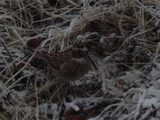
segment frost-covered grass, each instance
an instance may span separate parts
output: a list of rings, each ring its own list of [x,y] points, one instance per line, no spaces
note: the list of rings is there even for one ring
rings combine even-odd
[[[60,0],[56,3],[51,0],[1,0],[0,5],[0,93],[0,119],[7,120],[65,120],[160,120],[160,62],[159,56],[160,48],[159,40],[160,22],[160,4],[159,0],[75,0]],[[88,41],[87,46],[89,50],[89,54],[92,60],[92,69],[83,77],[74,84],[72,82],[60,85],[54,82],[55,77],[49,66],[40,58],[35,55],[38,50],[44,50],[50,53],[58,52],[62,52],[69,49],[77,40]]]

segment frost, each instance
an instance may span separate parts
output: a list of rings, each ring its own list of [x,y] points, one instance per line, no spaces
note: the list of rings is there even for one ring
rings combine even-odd
[[[33,71],[29,70],[23,70],[22,73],[23,71],[23,75],[28,75],[29,76],[33,75]]]
[[[83,35],[78,35],[77,38],[77,40],[84,42],[86,39]]]
[[[20,52],[17,52],[13,55],[20,57],[20,58],[24,58],[25,57],[24,53]]]
[[[104,118],[99,119],[101,118],[98,117],[94,117],[96,118],[90,118],[87,120],[104,120]]]
[[[75,82],[71,81],[70,83],[74,86],[77,85],[78,86],[82,84],[82,81],[78,80],[74,81]]]
[[[87,108],[95,105],[100,102],[103,98],[101,97],[93,97],[89,98],[78,98],[71,101],[73,102],[67,103],[65,100],[64,103],[65,107],[66,105],[66,109],[71,108],[72,108],[76,111],[79,111],[80,108],[76,105],[79,103],[82,103],[86,108],[84,109],[88,109]]]
[[[76,111],[79,111],[80,108],[73,102],[72,103],[68,103],[64,102],[64,103],[66,107],[66,109],[71,108],[72,108]]]
[[[155,97],[154,97],[150,99],[145,99],[143,102],[142,106],[145,108],[147,107],[148,108],[152,107],[153,104],[156,108],[159,108],[160,106],[160,99],[158,99]]]
[[[41,111],[47,118],[47,115],[52,115],[53,116],[53,120],[58,120],[58,113],[59,115],[58,109],[58,105],[56,103],[52,103],[48,104],[46,103],[39,106],[40,113]]]
[[[154,79],[157,78],[158,75],[159,77],[160,73],[160,64],[158,63],[154,64],[157,66],[155,67],[153,67],[149,75]]]
[[[98,35],[98,33],[96,32],[86,32],[85,34],[81,34],[77,36],[77,41],[79,41],[83,43],[86,41],[88,40],[86,39],[95,39]]]
[[[160,26],[160,19],[156,19],[158,20],[155,22],[155,26]]]
[[[122,79],[129,80],[129,81],[134,80],[139,78],[140,76],[138,71],[127,71],[125,72],[126,74],[118,78]]]
[[[107,38],[108,37],[101,37],[100,40],[101,43],[105,43],[105,42]]]
[[[6,0],[1,0],[0,4],[2,5],[6,5]]]
[[[63,30],[65,36],[66,36],[71,33],[73,32],[73,28],[75,27],[75,24],[76,26],[79,21],[79,18],[76,18],[72,19],[72,20],[69,27]]]
[[[27,91],[25,90],[21,91],[15,91],[12,93],[17,94],[15,95],[22,99],[23,98],[26,96]]]
[[[109,36],[112,38],[113,38],[117,35],[114,33],[113,33]]]

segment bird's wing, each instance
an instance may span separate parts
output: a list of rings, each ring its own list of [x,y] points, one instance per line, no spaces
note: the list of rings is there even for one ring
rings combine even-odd
[[[63,68],[63,65],[64,67],[66,63],[69,58],[67,53],[55,53],[51,54],[44,51],[40,51],[39,53],[38,51],[38,55],[44,59],[49,65],[53,71],[58,71]]]

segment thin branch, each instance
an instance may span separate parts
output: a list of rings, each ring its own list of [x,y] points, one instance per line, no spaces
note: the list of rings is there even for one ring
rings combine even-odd
[[[2,45],[6,51],[10,58],[13,64],[13,65],[17,70],[17,66],[16,66],[12,57],[10,53],[5,44],[5,40],[4,42],[3,38],[0,37],[0,41]]]

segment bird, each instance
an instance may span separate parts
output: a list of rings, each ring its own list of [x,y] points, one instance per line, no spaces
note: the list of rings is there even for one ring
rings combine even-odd
[[[74,44],[70,51],[65,52],[53,53],[49,53],[43,50],[44,51],[38,51],[38,55],[48,64],[55,75],[58,81],[61,82],[70,81],[74,81],[79,79],[84,76],[84,74],[88,72],[90,69],[90,67],[91,61],[89,56],[87,47],[83,44],[76,44],[75,46]]]

